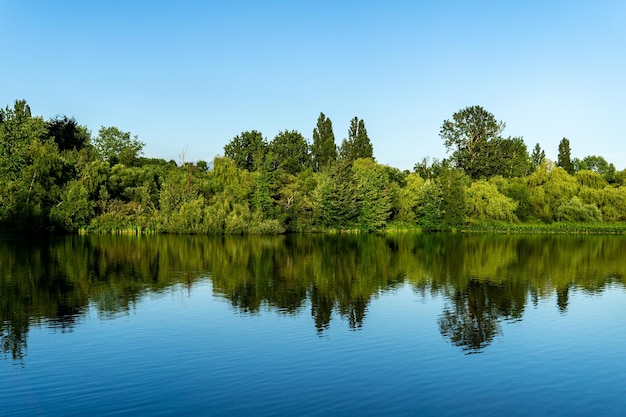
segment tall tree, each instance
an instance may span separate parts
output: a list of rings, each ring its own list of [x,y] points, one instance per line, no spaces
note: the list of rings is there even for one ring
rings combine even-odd
[[[570,175],[574,173],[574,165],[571,158],[571,154],[570,143],[567,138],[563,138],[559,144],[558,150],[558,154],[557,165],[563,168],[566,172],[570,174]]]
[[[545,153],[541,148],[539,143],[536,143],[536,144],[532,152],[530,157],[531,165],[531,170],[534,171],[537,167],[541,165],[542,162],[545,158]]]
[[[267,144],[260,132],[253,130],[244,132],[234,138],[231,142],[224,146],[225,156],[233,160],[238,167],[252,172],[258,170],[262,163],[266,153]]]
[[[373,158],[373,147],[367,133],[364,121],[355,117],[351,121],[348,136],[348,138],[343,140],[340,150],[340,154],[341,158],[347,161],[352,162],[359,158]]]
[[[315,172],[319,172],[330,163],[335,161],[337,157],[337,147],[335,143],[335,137],[333,132],[331,120],[321,113],[317,121],[317,125],[313,132],[313,142],[311,146],[311,151],[312,167]]]
[[[440,135],[449,151],[453,150],[451,158],[456,167],[463,169],[473,178],[479,178],[484,175],[483,169],[489,153],[489,142],[499,138],[506,125],[504,122],[498,122],[493,115],[481,107],[476,105],[461,110],[453,114],[453,119],[444,121],[440,131]]]

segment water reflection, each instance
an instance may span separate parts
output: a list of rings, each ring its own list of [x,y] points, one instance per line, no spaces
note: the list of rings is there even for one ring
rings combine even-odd
[[[200,278],[210,277],[215,295],[228,300],[236,311],[254,315],[267,306],[284,314],[301,314],[308,308],[320,335],[329,328],[333,314],[342,317],[354,331],[363,327],[370,301],[382,293],[408,282],[419,292],[429,292],[446,298],[446,305],[438,320],[440,332],[454,344],[469,352],[481,352],[501,331],[501,320],[521,320],[527,305],[556,295],[556,308],[565,313],[568,308],[569,292],[575,289],[595,293],[614,282],[623,284],[625,265],[626,240],[617,236],[541,236],[405,235],[389,236],[361,235],[303,236],[296,235],[264,237],[133,236],[73,236],[44,239],[9,237],[0,237],[0,318],[2,322],[1,342],[3,354],[18,359],[26,352],[28,328],[33,325],[43,325],[69,332],[91,306],[105,319],[133,309],[137,301],[150,292],[161,291],[176,283],[190,287]]]

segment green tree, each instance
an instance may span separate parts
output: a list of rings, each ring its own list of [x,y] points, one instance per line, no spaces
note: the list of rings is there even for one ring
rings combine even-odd
[[[133,165],[141,154],[145,143],[141,142],[136,135],[132,138],[130,132],[123,132],[115,126],[107,127],[102,126],[99,131],[97,137],[93,139],[93,144],[99,155],[102,160],[109,162],[111,166],[120,163],[127,165]]]
[[[522,138],[516,137],[514,138],[495,138],[487,143],[485,155],[476,159],[482,162],[476,170],[480,177],[487,178],[500,175],[506,178],[517,177],[522,177],[528,174],[530,170],[531,163],[528,155],[527,148]]]
[[[556,167],[554,163],[548,160],[544,160],[540,167],[526,179],[530,193],[530,202],[532,209],[533,216],[547,222],[552,222],[556,220],[558,208],[564,203],[568,202],[572,197],[576,195],[579,189],[579,184],[576,178],[570,175],[562,168]]]
[[[73,117],[69,118],[66,116],[57,116],[46,121],[46,126],[49,138],[55,141],[58,147],[59,151],[70,150],[80,150],[90,144],[90,132],[86,127],[79,125]]]
[[[268,147],[268,154],[267,156],[269,168],[273,170],[281,170],[289,174],[294,175],[306,168],[310,165],[310,156],[308,152],[309,146],[305,138],[298,132],[294,130],[290,131],[286,130],[277,135],[270,143]]]
[[[440,131],[440,136],[448,150],[453,150],[451,158],[455,166],[463,170],[472,178],[479,178],[485,174],[484,167],[489,155],[489,142],[498,139],[506,126],[504,122],[498,122],[493,115],[480,106],[471,106],[454,113],[452,120],[445,120]]]
[[[367,133],[364,121],[355,117],[351,121],[347,139],[343,139],[339,153],[341,158],[350,162],[354,162],[357,158],[374,158],[373,153],[373,147]]]
[[[358,225],[360,230],[367,231],[373,231],[383,229],[390,215],[391,207],[390,182],[387,171],[384,166],[377,164],[372,158],[360,158],[353,162],[352,171],[355,188],[355,201],[358,211]]]
[[[258,170],[264,159],[266,152],[267,144],[260,132],[254,130],[243,132],[231,140],[231,142],[224,146],[225,156],[233,160],[239,168],[248,170],[250,172]]]
[[[357,223],[358,210],[355,201],[355,186],[351,172],[351,163],[345,160],[340,160],[331,166],[330,170],[320,175],[315,189],[312,194],[315,217],[318,224],[323,228],[348,229],[355,227]]]
[[[499,192],[495,184],[483,180],[479,180],[472,183],[467,191],[468,213],[470,219],[479,221],[490,220],[515,221],[517,219],[514,213],[517,207],[517,203]]]
[[[30,108],[25,100],[16,100],[14,104],[13,108],[0,109],[0,180],[4,181],[17,179],[22,171],[30,162],[28,156],[29,148],[34,141],[42,142],[47,133],[45,123],[41,117],[32,117]]]
[[[615,182],[616,176],[616,168],[612,163],[608,163],[602,156],[591,155],[586,157],[581,160],[575,158],[573,162],[574,168],[575,171],[588,170],[595,172],[601,175],[607,182],[611,183]]]
[[[322,113],[321,112],[316,125],[313,131],[313,142],[311,146],[311,153],[312,167],[314,172],[319,172],[337,159],[337,147],[335,143],[335,137],[333,131],[331,120]]]
[[[545,151],[541,149],[540,144],[538,143],[537,142],[530,156],[531,168],[531,172],[534,171],[537,167],[541,165],[541,164],[545,158]]]
[[[571,158],[571,154],[570,143],[567,138],[563,138],[559,143],[558,152],[557,165],[565,170],[569,174],[571,175],[575,173],[574,165]]]

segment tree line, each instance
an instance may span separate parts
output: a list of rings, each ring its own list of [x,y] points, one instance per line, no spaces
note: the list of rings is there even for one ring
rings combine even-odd
[[[439,230],[487,224],[553,224],[557,222],[615,223],[626,219],[626,170],[618,171],[600,155],[572,158],[569,139],[560,141],[557,162],[549,161],[538,143],[529,154],[522,137],[503,137],[506,124],[478,105],[461,109],[441,125],[440,136],[450,155],[442,160],[422,160],[409,172],[378,163],[363,119],[351,119],[346,138],[337,146],[331,120],[321,112],[309,142],[299,131],[285,129],[269,140],[256,130],[242,132],[224,146],[224,155],[208,161],[186,162],[183,154],[179,161],[143,157],[143,141],[115,127],[101,127],[96,136],[70,116],[57,116],[47,120],[33,115],[25,100],[17,100],[12,107],[0,108],[0,232],[105,232],[231,234],[264,234],[342,230],[377,231],[392,228]]]

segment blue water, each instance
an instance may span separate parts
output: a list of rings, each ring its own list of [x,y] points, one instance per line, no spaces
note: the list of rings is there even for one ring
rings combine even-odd
[[[128,311],[112,315],[102,314],[93,303],[77,319],[75,325],[65,329],[45,322],[31,324],[24,358],[0,360],[0,416],[239,416],[243,415],[310,416],[367,416],[371,415],[442,416],[626,416],[626,292],[621,284],[610,285],[598,294],[572,289],[566,312],[557,308],[556,294],[527,302],[522,319],[499,320],[499,331],[489,345],[477,351],[464,350],[443,336],[437,323],[450,300],[439,291],[418,290],[408,282],[380,292],[370,300],[361,328],[351,328],[346,317],[334,313],[327,329],[317,333],[309,302],[290,314],[265,305],[256,313],[243,312],[214,290],[208,276],[187,287],[179,283],[158,292],[146,291]]]

